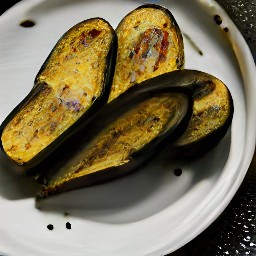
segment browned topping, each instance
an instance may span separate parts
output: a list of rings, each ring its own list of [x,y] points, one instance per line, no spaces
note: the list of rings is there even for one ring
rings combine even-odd
[[[168,50],[169,43],[168,38],[169,35],[168,34],[166,31],[164,31],[163,36],[161,43],[161,46],[159,50],[159,56],[154,66],[154,71],[158,69],[159,65],[159,63],[162,63],[166,61],[166,57]]]
[[[91,29],[93,30],[89,31],[88,35],[92,38],[94,38],[98,36],[101,32],[102,31],[95,29]]]
[[[92,29],[91,31],[87,32],[83,32],[81,36],[81,42],[84,46],[88,47],[92,42],[94,38],[96,38],[99,34],[100,36],[101,31],[96,29]]]
[[[29,144],[28,142],[25,146],[25,148],[26,150],[30,148],[31,146],[30,142]]]
[[[147,57],[151,57],[153,55],[155,50],[159,56],[156,59],[154,67],[154,71],[159,68],[159,63],[161,63],[165,61],[166,60],[166,56],[168,49],[169,44],[168,40],[168,36],[169,36],[168,32],[155,28],[151,29],[147,29],[141,36],[139,40],[132,51],[131,51],[129,56],[131,59],[134,57],[136,62],[139,63],[143,64],[143,62]],[[141,70],[137,71],[140,72]]]

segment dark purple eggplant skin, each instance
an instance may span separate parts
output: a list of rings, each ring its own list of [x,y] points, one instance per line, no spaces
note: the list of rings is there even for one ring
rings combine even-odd
[[[68,138],[72,137],[81,124],[87,123],[91,116],[95,114],[107,101],[109,96],[113,78],[115,66],[117,50],[117,37],[115,31],[107,21],[102,18],[92,18],[81,22],[77,24],[73,27],[68,30],[58,41],[54,47],[41,67],[38,73],[35,78],[33,87],[26,97],[17,105],[5,119],[2,123],[0,127],[0,138],[4,128],[15,115],[34,98],[43,90],[44,84],[39,82],[38,78],[41,73],[47,65],[51,56],[59,42],[74,28],[80,24],[87,21],[99,19],[107,23],[111,29],[112,39],[111,45],[108,51],[105,63],[106,63],[104,74],[104,83],[101,95],[96,99],[88,110],[72,125],[65,131],[61,135],[29,161],[21,165],[17,164],[14,160],[10,159],[3,150],[2,141],[0,143],[0,147],[1,161],[4,161],[5,166],[8,166],[8,169],[13,170],[18,173],[30,175],[35,175],[37,172],[37,166],[41,163],[48,160],[49,155],[51,154],[61,146]]]

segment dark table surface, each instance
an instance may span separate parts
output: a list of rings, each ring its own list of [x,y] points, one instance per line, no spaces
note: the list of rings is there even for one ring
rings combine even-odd
[[[189,243],[178,250],[168,255],[169,256],[223,256],[228,255],[232,256],[239,255],[239,256],[256,255],[256,153],[255,153],[252,161],[243,183],[231,202],[225,210],[213,224],[209,226],[206,230]],[[255,62],[256,60],[256,0],[216,0],[226,11],[240,30],[248,44],[254,57]],[[15,0],[0,0],[0,15],[7,9],[19,1]]]

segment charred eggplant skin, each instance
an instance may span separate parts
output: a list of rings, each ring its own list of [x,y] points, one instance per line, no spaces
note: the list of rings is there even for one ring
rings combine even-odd
[[[136,84],[168,72],[178,69],[182,69],[184,65],[184,48],[182,34],[176,21],[171,12],[162,6],[154,4],[145,4],[135,9],[125,16],[118,25],[116,29],[118,40],[118,45],[117,58],[113,83],[109,99],[111,101],[126,90]]]
[[[104,62],[102,86],[101,90],[97,96],[93,98],[91,106],[83,113],[81,117],[54,140],[31,159],[28,161],[23,163],[19,163],[8,156],[4,150],[2,139],[1,141],[1,151],[2,157],[11,168],[18,170],[22,173],[33,174],[36,172],[34,167],[43,161],[47,161],[47,157],[69,138],[73,135],[82,123],[86,123],[89,118],[98,111],[99,108],[106,103],[110,92],[113,77],[116,58],[117,40],[115,31],[107,21],[101,18],[93,18],[80,22],[66,32],[59,40],[54,47],[39,71],[35,79],[33,88],[29,93],[13,110],[6,118],[0,126],[1,139],[5,128],[13,119],[17,114],[45,90],[47,90],[47,83],[41,79],[42,74],[51,63],[53,56],[57,51],[61,50],[56,48],[71,35],[72,35],[73,31],[79,31],[83,25],[100,22],[101,23],[108,28],[110,40],[108,48],[104,49],[106,52],[106,56]],[[99,35],[99,31],[92,29],[89,40],[90,39]],[[82,42],[86,47],[86,41]]]

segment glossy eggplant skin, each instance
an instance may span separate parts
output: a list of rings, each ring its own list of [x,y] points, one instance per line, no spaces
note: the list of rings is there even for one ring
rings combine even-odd
[[[67,139],[73,135],[82,123],[86,123],[90,116],[96,113],[99,108],[107,102],[112,82],[116,57],[117,41],[116,33],[109,23],[101,18],[92,18],[79,23],[70,29],[62,36],[53,49],[42,66],[35,79],[33,88],[29,93],[7,117],[0,126],[1,142],[1,150],[2,158],[11,166],[23,173],[28,173],[32,174],[37,170],[33,168],[42,162],[47,161],[47,157],[59,147]],[[31,130],[33,136],[32,141],[37,139],[41,128],[42,132],[41,139],[47,138],[59,127],[53,138],[40,148],[34,150],[35,146],[28,142],[20,152],[32,149],[37,152],[30,156],[20,160],[19,156],[14,156],[7,154],[8,148],[15,149],[21,144],[18,138],[15,146],[9,147],[10,140],[18,134],[26,133],[29,127],[29,123],[35,122]],[[24,130],[18,128],[15,135],[6,133],[7,130],[12,131],[15,126],[21,122],[23,122]],[[46,116],[42,116],[42,121],[36,118],[44,113],[46,106],[49,109]],[[35,115],[33,118],[29,117],[31,111],[35,111]],[[48,123],[47,129],[45,129],[45,119]],[[27,117],[28,121],[24,121]]]
[[[137,8],[125,16],[119,24],[116,29],[118,40],[118,47],[117,58],[113,83],[109,99],[111,101],[126,90],[134,85],[159,75],[170,72],[177,69],[182,69],[184,65],[184,50],[182,34],[176,21],[171,12],[167,9],[161,6],[154,4],[146,4]]]

